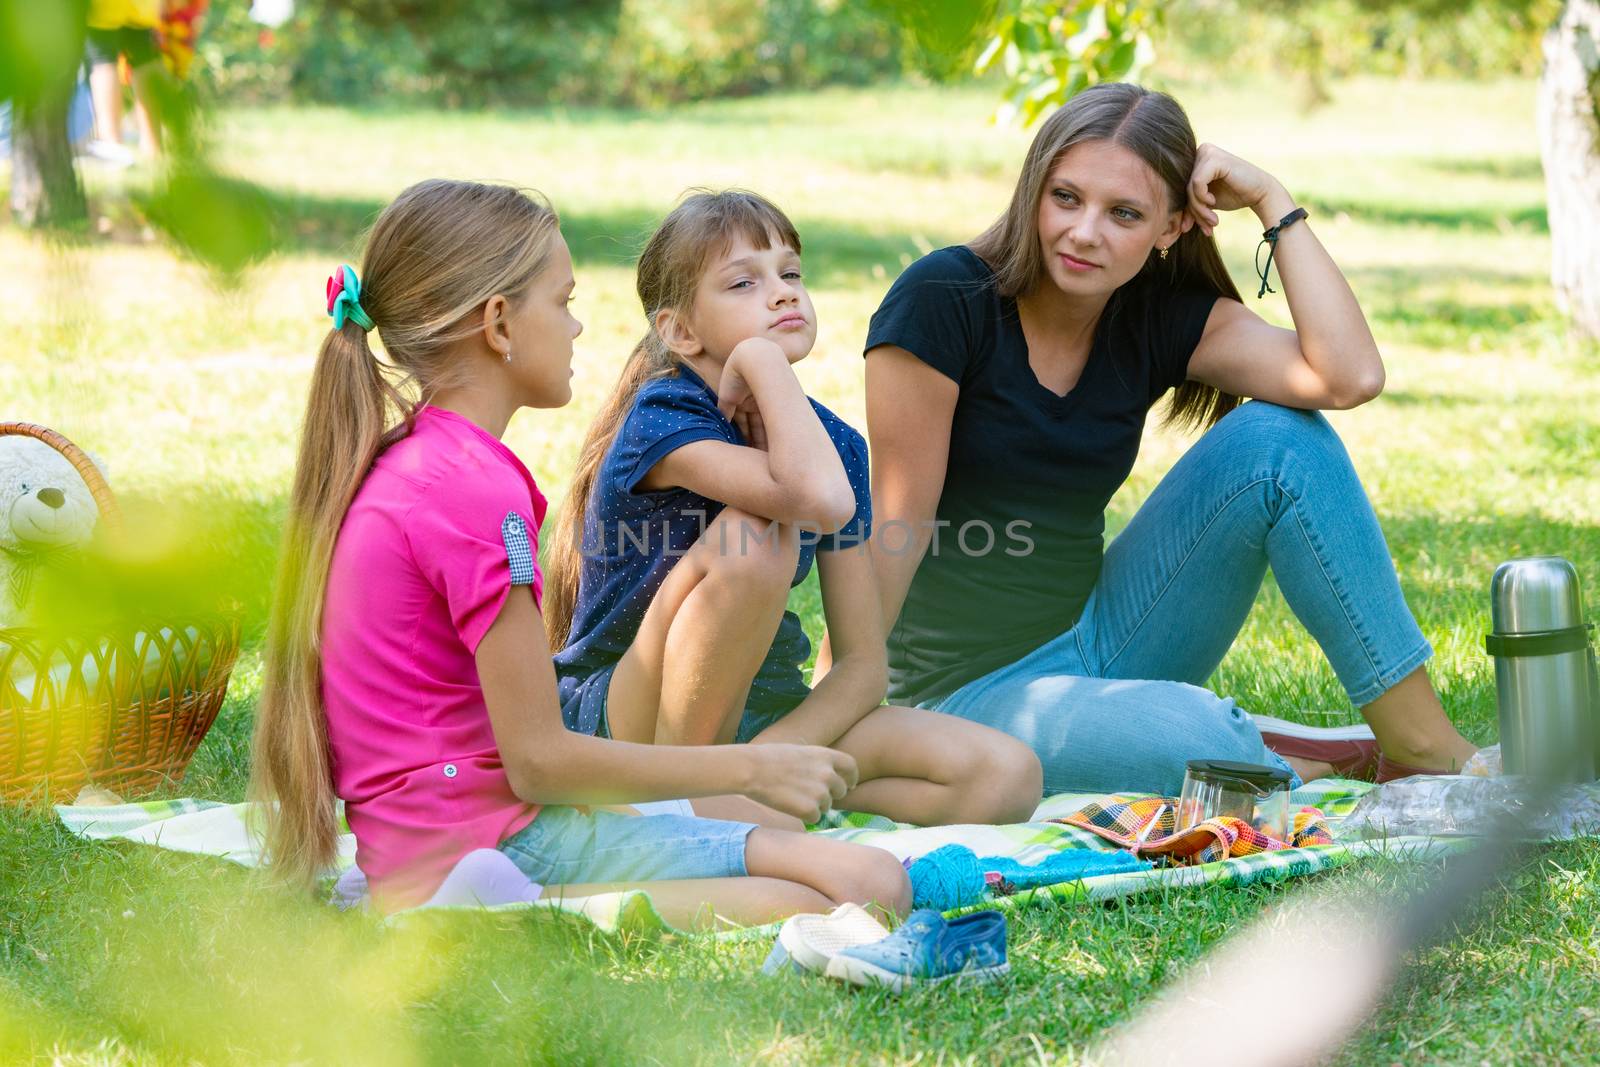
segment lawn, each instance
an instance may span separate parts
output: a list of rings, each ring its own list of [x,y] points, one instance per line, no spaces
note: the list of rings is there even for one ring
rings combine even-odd
[[[392,194],[427,175],[501,179],[542,189],[559,210],[578,265],[576,401],[564,411],[520,413],[506,438],[558,502],[583,431],[642,327],[629,264],[643,237],[685,186],[745,185],[771,196],[796,219],[821,325],[818,349],[799,369],[810,392],[863,427],[860,346],[869,316],[896,273],[923,251],[970,238],[1003,207],[1028,134],[987,124],[987,91],[884,88],[710,103],[661,113],[558,111],[472,114],[272,108],[221,113],[215,135],[225,165],[270,189],[291,246],[229,287],[142,235],[114,175],[88,174],[111,233],[87,247],[52,249],[0,228],[0,416],[48,423],[104,457],[123,496],[228,534],[251,624],[226,707],[179,791],[229,801],[243,795],[266,579],[312,357],[326,328],[321,282]],[[1027,910],[1012,919],[1013,980],[989,989],[892,997],[754,975],[766,946],[702,941],[626,942],[545,918],[487,916],[392,929],[275,894],[225,863],[74,840],[47,818],[0,810],[0,1059],[119,1064],[216,1062],[889,1063],[1078,1062],[1086,1046],[1241,925],[1304,887],[1176,892],[1109,905]],[[1600,354],[1565,340],[1546,279],[1549,241],[1529,82],[1407,83],[1371,80],[1339,84],[1334,105],[1304,117],[1285,93],[1262,84],[1176,86],[1201,135],[1275,172],[1300,199],[1364,304],[1390,368],[1387,392],[1365,408],[1332,416],[1370,491],[1416,614],[1436,650],[1433,675],[1461,729],[1484,744],[1495,740],[1493,672],[1482,650],[1489,577],[1499,560],[1526,553],[1567,555],[1600,598]],[[1574,1062],[1600,1058],[1600,1016],[1588,1008],[1600,967],[1600,848],[1584,841],[1529,856],[1445,943],[1425,951],[1338,1062]],[[1323,722],[1355,721],[1356,713],[1270,581],[1244,633],[1210,684],[1251,709]],[[1112,529],[1126,520],[1189,441],[1153,428],[1132,479],[1112,504]],[[1318,878],[1319,890],[1404,891],[1425,881],[1429,869],[1378,863]],[[1236,278],[1248,290],[1257,226],[1238,214],[1217,231]],[[808,628],[821,624],[813,584],[794,594]],[[1222,1020],[1200,1041],[1241,1041],[1242,1020]],[[1306,1011],[1332,976],[1306,974]],[[1250,304],[1287,324],[1281,295]]]

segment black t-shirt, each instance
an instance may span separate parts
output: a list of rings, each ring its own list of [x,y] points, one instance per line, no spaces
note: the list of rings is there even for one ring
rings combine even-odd
[[[889,635],[890,700],[903,705],[938,698],[1027,654],[1074,625],[1101,570],[1105,507],[1133,467],[1148,411],[1168,390],[1180,385],[1216,298],[1215,292],[1165,286],[1140,276],[1116,290],[1097,328],[1089,357],[1075,387],[1063,398],[1040,385],[1031,367],[1015,301],[1000,296],[990,267],[965,245],[932,251],[899,276],[870,322],[866,350],[889,344],[905,349],[960,385],[934,535]],[[881,523],[876,546],[880,551],[906,550],[912,532]]]

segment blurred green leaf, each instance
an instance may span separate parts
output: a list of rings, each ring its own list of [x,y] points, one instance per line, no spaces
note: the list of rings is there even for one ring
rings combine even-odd
[[[122,498],[123,529],[119,535],[104,528],[82,552],[66,554],[41,571],[29,605],[27,624],[52,633],[68,635],[169,624],[238,610],[248,632],[262,628],[278,552],[275,524],[258,507],[214,501],[195,495],[169,492],[160,499]]]
[[[235,279],[246,267],[268,256],[278,244],[272,201],[261,189],[251,183],[216,173],[205,163],[195,162],[174,167],[153,191],[138,197],[140,206],[152,224],[168,235],[180,248],[223,275],[225,280]]]
[[[88,0],[0,0],[0,99],[30,99],[64,79],[69,81],[83,54]]]

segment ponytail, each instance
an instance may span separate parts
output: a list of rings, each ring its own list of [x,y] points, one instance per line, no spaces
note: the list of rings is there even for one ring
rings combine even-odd
[[[265,853],[276,872],[292,883],[307,884],[335,858],[337,828],[321,682],[320,642],[322,610],[335,539],[351,502],[382,445],[391,407],[408,414],[411,408],[385,376],[368,343],[366,331],[352,322],[327,334],[315,364],[273,598],[265,655],[266,674],[253,743],[253,780],[260,799],[276,798],[276,816],[265,821]]]

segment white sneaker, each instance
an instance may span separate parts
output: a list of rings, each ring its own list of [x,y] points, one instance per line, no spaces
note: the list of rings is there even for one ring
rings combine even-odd
[[[774,974],[782,970],[808,971],[819,974],[825,973],[830,961],[843,949],[877,942],[889,936],[889,930],[864,908],[854,903],[844,903],[826,915],[812,913],[795,915],[784,922],[771,952],[762,969],[762,974]]]
[[[83,146],[83,154],[89,157],[119,168],[131,167],[135,161],[135,153],[121,144],[107,140],[91,139]]]

